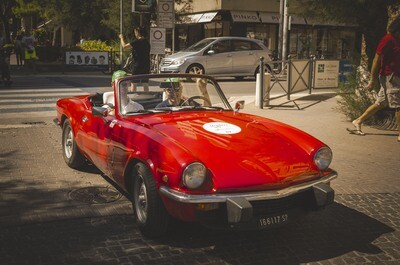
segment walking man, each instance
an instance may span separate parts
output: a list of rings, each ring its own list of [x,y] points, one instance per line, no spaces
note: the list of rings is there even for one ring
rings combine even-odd
[[[398,125],[399,135],[396,141],[400,142],[400,16],[399,14],[390,25],[388,29],[388,33],[381,39],[376,50],[376,53],[373,60],[371,71],[371,78],[367,88],[372,90],[375,86],[380,85],[380,89],[375,103],[370,106],[362,115],[352,122],[356,129],[359,135],[366,135],[361,129],[361,126],[363,122],[374,115],[374,114],[388,105],[391,108],[397,109],[395,113]]]

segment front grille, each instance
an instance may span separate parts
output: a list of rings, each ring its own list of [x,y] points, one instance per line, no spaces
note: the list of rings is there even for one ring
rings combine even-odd
[[[253,207],[253,216],[261,216],[268,215],[272,213],[276,213],[297,208],[306,208],[312,206],[313,200],[313,195],[311,190],[307,190],[300,193],[297,193],[293,195],[279,199],[262,201],[252,201],[250,202]]]
[[[164,59],[161,63],[160,66],[167,66],[171,65],[172,61],[173,60],[168,59]]]

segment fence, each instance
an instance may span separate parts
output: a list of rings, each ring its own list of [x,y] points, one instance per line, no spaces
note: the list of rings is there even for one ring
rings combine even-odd
[[[266,75],[266,82],[263,80],[258,81],[257,86],[258,94],[261,99],[262,104],[258,104],[260,108],[267,107],[276,107],[283,106],[283,104],[277,105],[270,104],[275,99],[286,97],[288,101],[284,103],[292,102],[294,106],[300,109],[294,100],[291,100],[291,94],[307,91],[310,95],[314,88],[332,88],[338,86],[339,76],[339,60],[319,60],[312,58],[305,60],[293,60],[289,58],[288,60],[277,61],[273,61],[268,68],[270,69]],[[263,63],[264,58],[260,58],[260,67]],[[259,75],[260,78],[265,79],[265,75]],[[275,95],[270,94],[274,88]],[[276,90],[281,90],[281,93],[277,93]],[[258,102],[259,98],[255,100]]]

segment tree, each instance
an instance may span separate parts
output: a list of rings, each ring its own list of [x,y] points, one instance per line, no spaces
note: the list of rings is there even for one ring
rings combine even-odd
[[[365,50],[368,60],[368,68],[370,68],[378,42],[386,33],[389,17],[389,13],[391,9],[396,9],[400,8],[399,0],[343,0],[339,1],[325,0],[298,0],[293,3],[294,8],[291,8],[307,18],[310,18],[321,21],[332,21],[357,25],[365,40]]]
[[[1,1],[0,2],[0,19],[3,29],[2,31],[4,32],[5,36],[6,43],[11,43],[10,34],[10,27],[9,22],[12,16],[12,9],[18,5],[17,1],[15,0],[3,0]]]

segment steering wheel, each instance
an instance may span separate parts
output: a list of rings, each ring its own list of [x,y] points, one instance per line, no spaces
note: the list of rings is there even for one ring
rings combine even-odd
[[[185,100],[179,105],[182,106],[200,106],[200,104],[199,103],[194,100],[196,99],[202,99],[210,106],[212,105],[209,99],[205,97],[201,96],[192,96]]]

